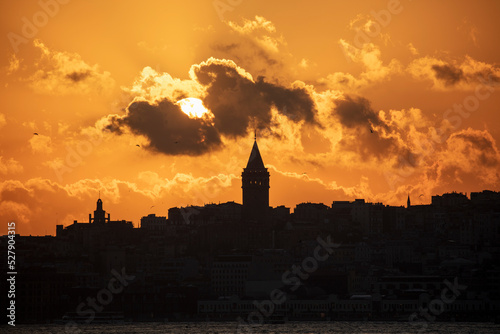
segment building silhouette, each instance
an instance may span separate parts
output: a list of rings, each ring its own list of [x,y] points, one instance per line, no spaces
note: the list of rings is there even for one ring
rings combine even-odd
[[[106,211],[103,210],[103,204],[101,199],[99,198],[97,202],[96,210],[94,210],[94,217],[92,218],[90,213],[89,216],[89,223],[101,224],[105,224],[106,222],[110,222],[110,216],[109,212],[107,218],[105,217]]]
[[[251,221],[260,223],[267,219],[269,212],[269,201],[270,175],[263,162],[257,143],[255,136],[252,150],[246,167],[242,173],[242,190],[243,208],[242,212],[244,221]]]
[[[103,208],[103,203],[100,197],[97,201],[93,217],[89,212],[89,218],[88,222],[79,222],[75,219],[72,224],[65,227],[62,225],[56,225],[56,237],[65,238],[76,244],[82,245],[85,249],[91,249],[97,251],[113,242],[125,244],[134,236],[134,227],[132,221],[120,220],[111,220],[109,212],[106,218],[106,212]]]

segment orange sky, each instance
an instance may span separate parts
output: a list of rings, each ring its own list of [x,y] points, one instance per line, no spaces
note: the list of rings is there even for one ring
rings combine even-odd
[[[211,1],[40,1],[2,1],[0,13],[1,45],[0,74],[0,208],[1,234],[6,234],[8,221],[16,221],[18,233],[36,235],[55,234],[55,225],[87,220],[99,193],[111,218],[132,220],[136,226],[142,216],[152,213],[167,215],[167,208],[233,200],[241,203],[241,174],[253,143],[253,128],[258,127],[260,151],[271,175],[270,205],[294,206],[305,201],[326,203],[357,198],[394,205],[403,205],[409,192],[414,203],[429,203],[432,195],[453,191],[500,190],[499,118],[500,53],[498,43],[500,2],[496,1],[367,1],[337,2],[219,0]],[[194,98],[197,114],[186,115],[179,100]]]

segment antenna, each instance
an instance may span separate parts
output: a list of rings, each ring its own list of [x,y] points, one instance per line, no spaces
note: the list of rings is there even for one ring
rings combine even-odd
[[[255,127],[254,132],[254,140],[256,141],[257,134],[257,130]]]

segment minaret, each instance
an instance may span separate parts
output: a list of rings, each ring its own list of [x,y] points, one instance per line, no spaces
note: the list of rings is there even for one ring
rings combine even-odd
[[[242,173],[242,188],[243,204],[242,219],[248,221],[263,222],[268,214],[269,208],[269,194],[270,184],[269,186],[270,175],[267,169],[264,165],[256,140],[256,132],[255,134],[253,147],[246,167]]]
[[[97,206],[95,211],[94,209],[94,215],[93,219],[92,219],[94,223],[99,224],[103,224],[106,222],[105,213],[102,206],[102,200],[99,198],[97,201]]]
[[[410,208],[411,205],[409,193],[408,192],[407,204],[407,208]]]

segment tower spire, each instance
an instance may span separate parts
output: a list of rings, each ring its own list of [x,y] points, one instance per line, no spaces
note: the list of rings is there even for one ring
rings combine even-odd
[[[257,134],[257,130],[255,127],[254,132],[254,141],[256,141]]]
[[[267,216],[269,208],[269,179],[270,175],[264,164],[256,141],[257,135],[257,128],[254,128],[254,142],[247,165],[244,169],[242,175],[243,205],[242,216],[244,220],[263,222]]]

